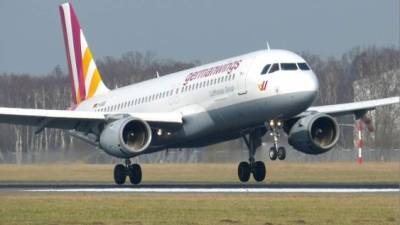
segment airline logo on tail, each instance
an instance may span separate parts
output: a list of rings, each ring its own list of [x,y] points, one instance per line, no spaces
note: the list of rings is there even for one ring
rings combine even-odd
[[[78,104],[86,99],[90,98],[97,95],[101,95],[107,93],[109,90],[104,84],[101,77],[94,60],[90,49],[88,45],[74,10],[71,4],[65,3],[60,6],[60,10],[61,20],[63,28],[64,38],[70,75],[72,84],[72,92],[75,104]]]

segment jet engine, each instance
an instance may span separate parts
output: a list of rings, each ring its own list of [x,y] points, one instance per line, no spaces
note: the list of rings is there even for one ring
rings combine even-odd
[[[321,113],[310,115],[299,119],[298,121],[294,123],[289,132],[288,142],[296,149],[302,152],[309,154],[320,154],[326,152],[331,149],[335,146],[339,138],[339,128],[338,124],[334,118],[328,115]]]
[[[100,147],[105,151],[111,155],[122,158],[127,158],[132,157],[139,154],[146,150],[149,146],[151,142],[152,138],[152,134],[151,129],[147,122],[136,118],[130,117],[116,120],[105,125],[105,127],[100,135]]]

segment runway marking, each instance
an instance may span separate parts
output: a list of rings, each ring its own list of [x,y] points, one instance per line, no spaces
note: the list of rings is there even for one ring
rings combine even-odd
[[[121,192],[144,193],[393,193],[397,192],[400,193],[400,189],[385,188],[381,189],[375,188],[71,188],[57,189],[26,189],[21,191],[32,192]]]

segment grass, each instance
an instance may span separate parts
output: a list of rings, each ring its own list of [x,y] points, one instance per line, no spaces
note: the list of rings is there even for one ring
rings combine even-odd
[[[121,193],[34,193],[1,191],[0,196],[0,225],[38,224],[42,225],[65,224],[118,224],[149,225],[153,224],[174,225],[186,224],[193,225],[214,225],[257,224],[261,225],[314,224],[322,225],[373,224],[400,224],[400,194],[394,194],[155,194]],[[390,183],[400,183],[400,163],[375,163],[367,162],[361,165],[353,163],[314,163],[268,162],[268,183],[373,183],[377,182]],[[113,165],[61,164],[52,165],[0,165],[0,182],[24,182],[85,183],[106,182],[112,184]],[[208,183],[237,182],[236,164],[143,164],[144,178],[142,183]]]
[[[400,162],[383,163],[377,162],[369,162],[359,165],[354,162],[326,163],[304,163],[282,162],[267,162],[267,183],[378,183],[400,183]],[[113,165],[68,164],[54,164],[50,165],[25,165],[21,166],[13,165],[0,165],[0,182],[33,182],[92,183],[100,182],[113,183]],[[143,174],[143,183],[227,183],[238,182],[236,164],[142,164]]]
[[[400,224],[400,200],[398,195],[354,195],[346,194],[324,195],[280,195],[226,194],[132,194],[84,194],[80,193],[68,194],[18,193],[18,195],[12,195],[2,192],[0,196],[0,224],[44,224],[134,224],[139,225],[156,224],[170,225],[188,224],[205,225],[222,224],[252,224],[267,225],[278,224],[282,225],[291,224],[338,224],[342,225],[353,224]]]

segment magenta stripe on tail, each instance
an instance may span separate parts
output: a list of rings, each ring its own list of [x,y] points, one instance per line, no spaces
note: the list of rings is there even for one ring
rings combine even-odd
[[[86,94],[85,89],[85,83],[83,75],[82,62],[81,44],[80,35],[81,28],[72,5],[70,5],[71,22],[73,35],[73,39],[75,54],[75,59],[77,67],[79,84],[79,88],[81,101],[85,99]]]

